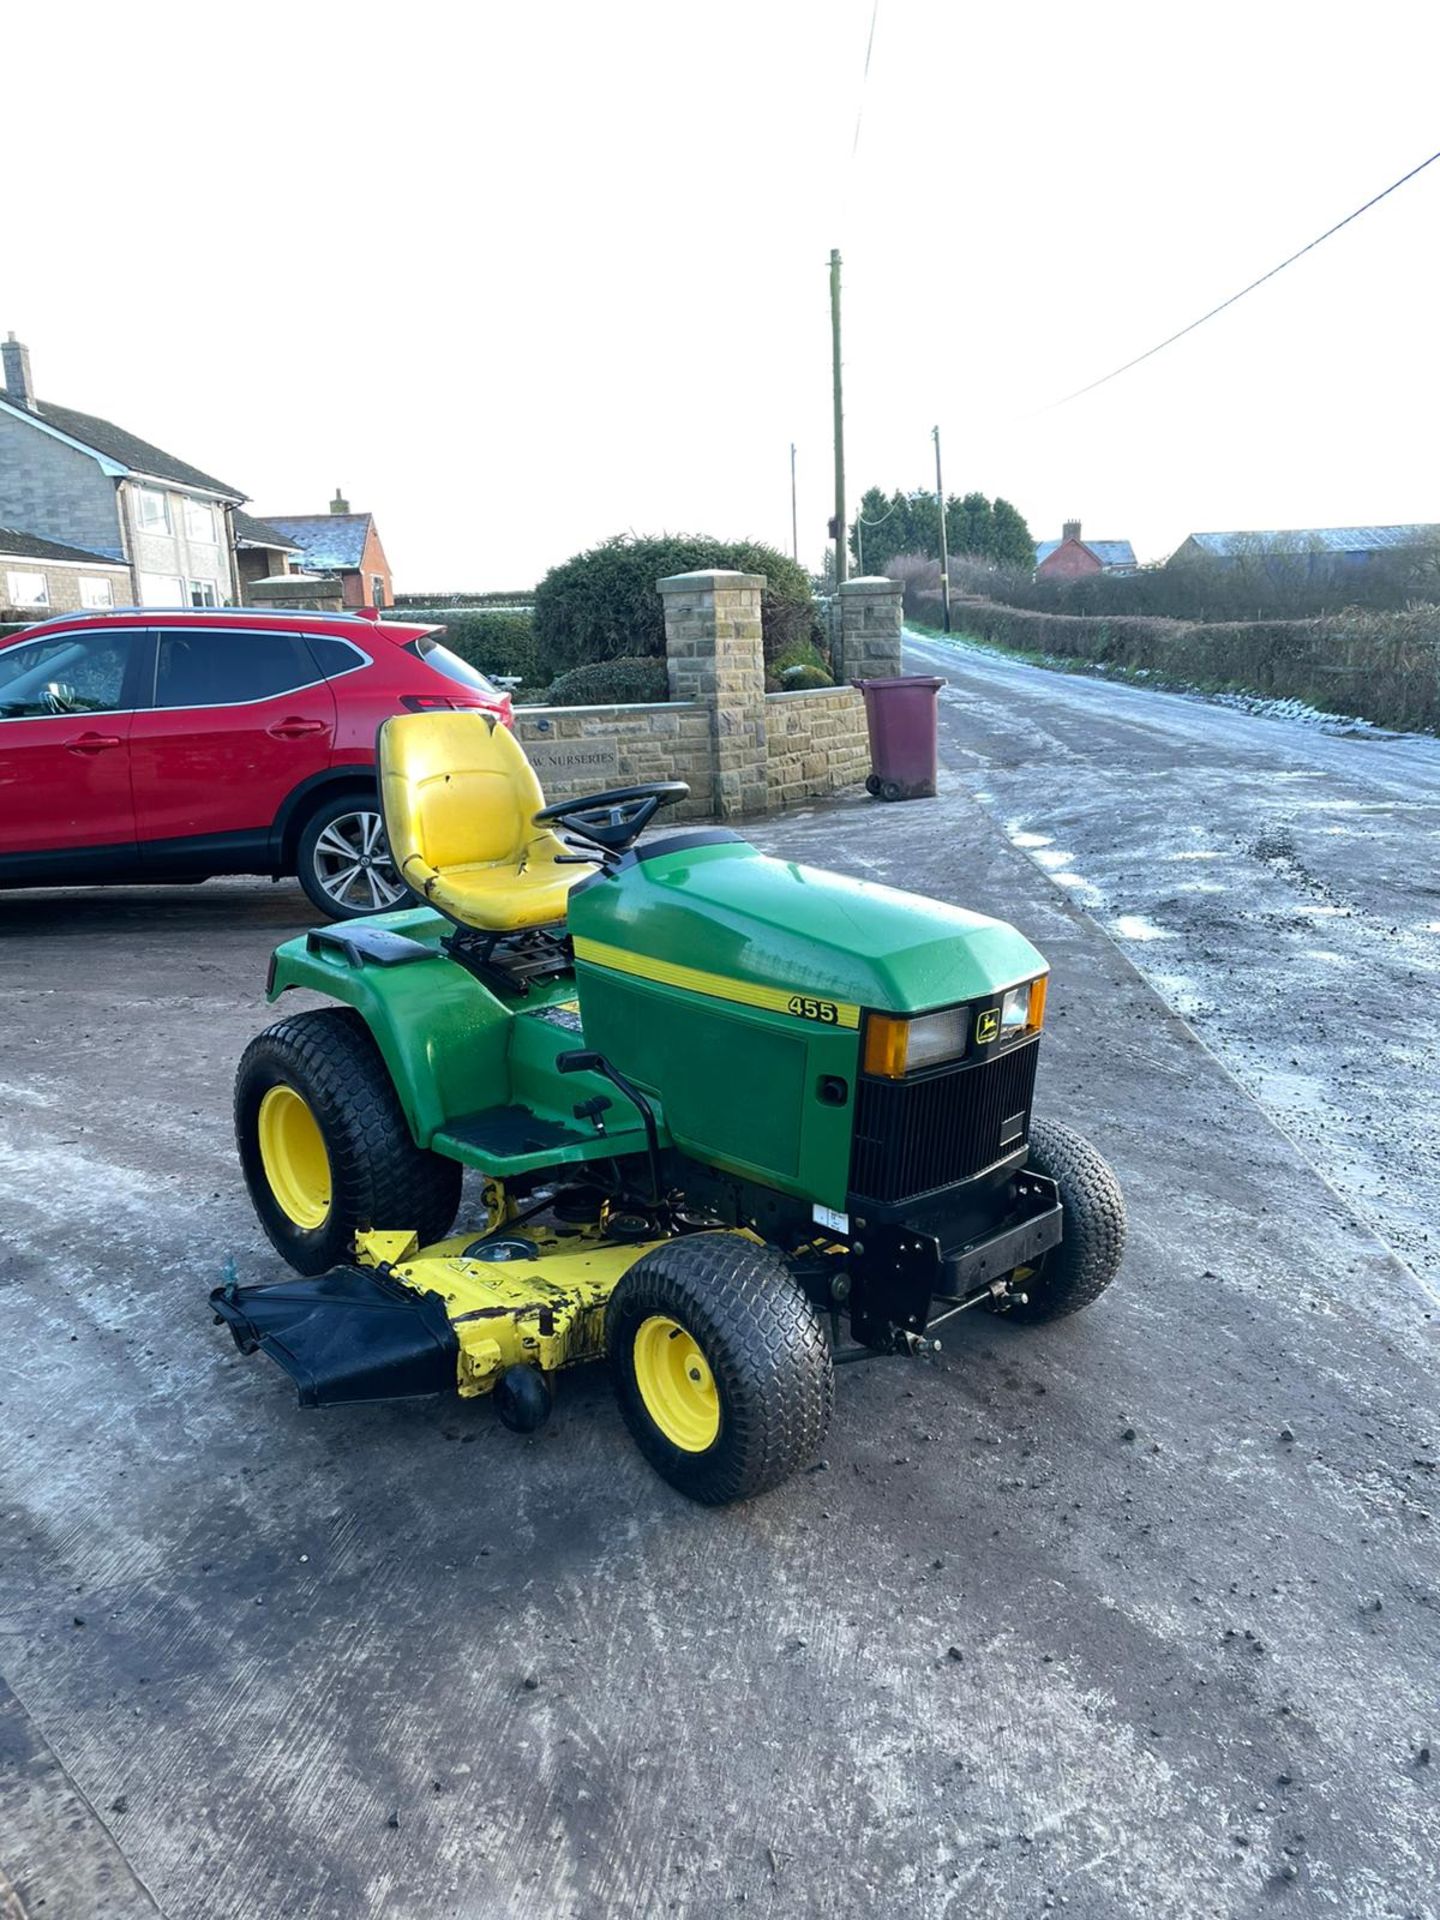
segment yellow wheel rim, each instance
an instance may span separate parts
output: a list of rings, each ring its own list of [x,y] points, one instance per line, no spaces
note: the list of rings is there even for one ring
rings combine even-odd
[[[262,1098],[258,1115],[258,1135],[261,1160],[272,1195],[286,1216],[301,1229],[318,1229],[329,1213],[332,1196],[330,1163],[321,1130],[306,1100],[290,1086],[278,1085],[269,1089]]]
[[[640,1325],[634,1338],[633,1357],[637,1385],[648,1414],[665,1438],[681,1450],[692,1453],[705,1452],[717,1438],[720,1425],[720,1402],[713,1375],[698,1344],[683,1326],[666,1316],[651,1316]]]

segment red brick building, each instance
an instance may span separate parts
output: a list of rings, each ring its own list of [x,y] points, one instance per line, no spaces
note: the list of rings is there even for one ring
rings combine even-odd
[[[265,522],[299,550],[294,566],[307,574],[328,574],[340,579],[345,607],[386,607],[394,605],[390,569],[371,513],[351,513],[348,501],[337,491],[327,514],[306,516],[265,516]]]
[[[1038,543],[1036,550],[1036,576],[1053,579],[1072,579],[1103,572],[1122,573],[1135,571],[1137,564],[1132,545],[1128,540],[1082,540],[1080,520],[1064,522],[1061,539]]]

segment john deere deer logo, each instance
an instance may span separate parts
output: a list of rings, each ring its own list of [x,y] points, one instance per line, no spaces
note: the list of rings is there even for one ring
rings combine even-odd
[[[1000,1022],[1000,1008],[992,1008],[983,1011],[978,1015],[975,1035],[977,1044],[986,1045],[993,1041],[999,1032]]]

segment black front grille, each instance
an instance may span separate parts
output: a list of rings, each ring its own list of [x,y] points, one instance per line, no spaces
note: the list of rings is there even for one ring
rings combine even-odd
[[[1003,1157],[1027,1137],[1038,1052],[1038,1036],[979,1064],[965,1065],[912,1081],[861,1078],[858,1084],[851,1180],[852,1192],[880,1202],[901,1200],[973,1177]],[[1021,1113],[1026,1119],[1018,1138],[1010,1137],[1005,1124]]]

